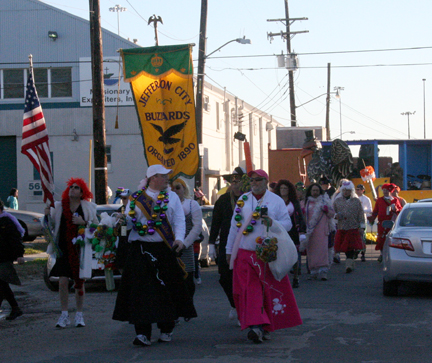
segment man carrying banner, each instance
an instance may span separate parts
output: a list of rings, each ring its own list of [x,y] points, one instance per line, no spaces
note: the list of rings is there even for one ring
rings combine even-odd
[[[130,246],[124,269],[113,315],[113,320],[127,321],[135,325],[136,337],[132,344],[143,346],[151,346],[152,323],[156,323],[160,331],[159,342],[171,342],[176,319],[182,317],[189,319],[197,316],[193,303],[192,298],[187,289],[184,270],[177,258],[178,254],[184,247],[183,243],[185,231],[185,218],[179,198],[174,192],[167,190],[168,184],[168,175],[172,172],[161,165],[152,165],[147,169],[146,178],[141,183],[138,191],[132,194],[126,209],[128,228],[132,228],[129,238]]]

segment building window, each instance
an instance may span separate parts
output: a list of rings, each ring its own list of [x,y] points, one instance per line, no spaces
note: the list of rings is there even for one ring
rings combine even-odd
[[[37,91],[40,98],[57,98],[72,97],[72,68],[34,68],[34,79]],[[2,70],[2,77],[0,77],[1,82],[0,86],[4,90],[2,99],[21,99],[25,97],[25,89],[28,73],[27,69],[9,69],[7,70]]]
[[[219,102],[216,102],[216,129],[219,130],[220,130],[221,127],[220,122],[220,106]]]
[[[209,96],[203,95],[203,109],[208,112],[210,112],[211,107],[210,104]]]
[[[23,70],[10,69],[8,70],[3,70],[3,83],[2,87],[4,90],[4,99],[20,98],[24,98],[24,86],[25,82],[23,72]]]

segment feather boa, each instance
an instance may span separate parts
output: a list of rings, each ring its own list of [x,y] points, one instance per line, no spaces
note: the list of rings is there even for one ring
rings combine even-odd
[[[68,252],[69,263],[71,268],[72,274],[75,284],[75,289],[80,293],[78,294],[83,295],[82,289],[84,280],[79,278],[79,274],[80,264],[77,246],[73,244],[72,240],[77,237],[78,231],[78,225],[72,224],[72,213],[70,209],[70,202],[69,198],[64,198],[62,201],[63,216],[64,214],[66,221],[66,240]]]

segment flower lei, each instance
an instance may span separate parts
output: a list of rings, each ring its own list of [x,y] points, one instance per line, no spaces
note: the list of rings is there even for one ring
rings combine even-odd
[[[261,205],[260,207],[260,205],[264,197],[262,197],[257,206],[252,214],[252,218],[249,225],[242,232],[245,236],[254,231],[254,226],[255,226],[260,218]],[[236,214],[234,218],[237,223],[236,224],[236,225],[239,229],[242,225],[241,221],[242,221],[243,217],[241,213],[245,203],[248,199],[248,195],[243,195],[237,202],[237,207],[235,208],[235,212]]]
[[[166,212],[168,208],[169,198],[168,190],[160,191],[156,203],[152,208],[151,219],[147,220],[147,224],[143,224],[135,218],[136,213],[135,211],[137,198],[147,189],[144,187],[132,195],[132,199],[129,204],[130,210],[128,214],[132,218],[133,228],[141,237],[147,234],[152,235],[155,233],[155,228],[159,228],[162,224],[162,220],[166,219]]]

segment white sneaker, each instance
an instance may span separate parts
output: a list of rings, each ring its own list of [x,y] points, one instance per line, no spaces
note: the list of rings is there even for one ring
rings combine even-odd
[[[201,284],[202,282],[201,278],[197,278],[196,281],[197,284]]]
[[[262,331],[258,328],[250,328],[250,329],[247,336],[249,340],[253,341],[256,344],[262,343],[263,341],[263,335]]]
[[[66,328],[67,325],[70,325],[70,320],[68,315],[66,315],[62,314],[58,320],[56,327],[62,328]]]
[[[237,313],[235,308],[231,308],[230,312],[229,313],[229,319],[232,320],[236,319],[237,317]]]
[[[78,312],[77,312],[75,316],[75,327],[85,327],[84,319],[83,318],[83,314]]]
[[[173,333],[172,332],[170,333],[161,333],[158,341],[161,342],[171,342]]]
[[[151,345],[151,341],[147,339],[148,338],[144,335],[140,334],[139,335],[138,334],[133,342],[133,345],[145,346],[149,346]]]

